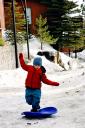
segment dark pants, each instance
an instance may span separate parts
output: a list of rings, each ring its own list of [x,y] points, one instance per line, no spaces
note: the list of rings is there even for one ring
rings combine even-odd
[[[39,103],[40,105],[41,92],[41,90],[39,89],[34,89],[26,88],[25,92],[25,96],[26,102],[30,105],[32,105],[32,108],[35,109],[39,109],[40,108]]]

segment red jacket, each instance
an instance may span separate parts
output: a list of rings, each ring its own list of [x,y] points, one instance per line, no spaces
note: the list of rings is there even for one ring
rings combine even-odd
[[[42,72],[41,68],[37,69],[34,68],[34,66],[25,64],[23,57],[23,55],[24,54],[20,53],[19,58],[21,66],[24,70],[28,72],[27,75],[27,79],[26,77],[25,84],[26,88],[40,89],[41,87],[41,81],[46,84],[55,86],[59,86],[59,83],[58,82],[54,82],[50,80],[48,80],[45,74],[45,73]]]

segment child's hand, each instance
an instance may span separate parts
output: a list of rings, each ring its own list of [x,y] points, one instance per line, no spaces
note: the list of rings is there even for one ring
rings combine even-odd
[[[60,83],[56,82],[56,86],[59,86],[59,84]]]
[[[23,56],[23,54],[21,53],[19,53],[19,58],[22,58]]]

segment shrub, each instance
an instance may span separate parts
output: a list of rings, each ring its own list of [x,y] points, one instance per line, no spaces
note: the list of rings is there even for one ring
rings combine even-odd
[[[4,46],[5,44],[4,40],[1,38],[0,39],[0,46]]]
[[[17,43],[21,44],[24,43],[25,43],[25,34],[26,36],[25,32],[16,32],[16,39]],[[5,34],[6,38],[6,42],[7,41],[11,42],[11,44],[14,44],[14,35],[12,30],[6,30]]]

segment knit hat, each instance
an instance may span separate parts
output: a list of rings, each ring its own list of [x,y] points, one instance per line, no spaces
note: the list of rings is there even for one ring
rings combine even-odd
[[[34,57],[33,64],[33,65],[37,65],[42,66],[42,59],[40,57],[36,57],[35,59]]]

